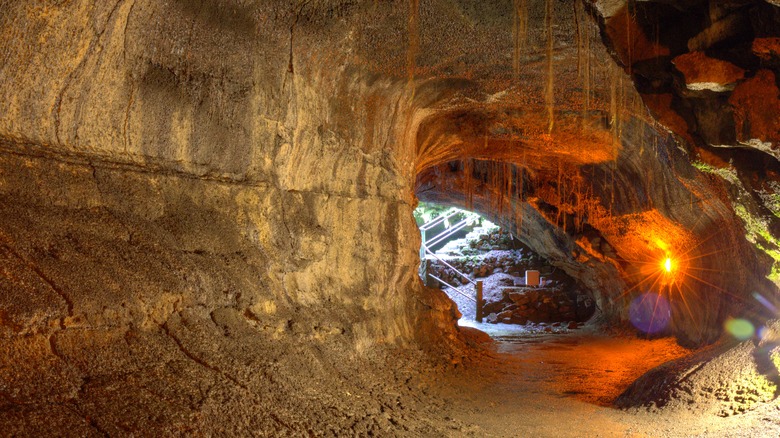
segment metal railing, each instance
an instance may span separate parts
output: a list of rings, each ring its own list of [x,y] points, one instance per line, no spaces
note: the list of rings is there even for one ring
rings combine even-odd
[[[425,243],[428,246],[432,246],[437,244],[441,242],[450,237],[459,231],[467,226],[471,220],[470,218],[466,218],[448,228],[443,232],[434,237]]]
[[[425,253],[432,256],[440,262],[463,278],[470,283],[476,285],[475,281],[470,279],[467,275],[461,272],[433,252],[424,244],[422,244],[422,248],[424,249]]]
[[[484,304],[483,295],[483,284],[481,280],[475,281],[470,278],[434,253],[423,243],[421,246],[421,251],[432,256],[468,282],[475,286],[476,297],[472,297],[458,288],[431,274],[424,270],[424,274],[432,278],[442,284],[450,288],[459,294],[474,302],[476,306],[475,319],[476,321],[481,323],[483,319],[483,308]],[[423,258],[422,262],[426,264],[426,259]]]
[[[450,208],[441,215],[429,222],[424,224],[419,227],[421,235],[422,245],[430,247],[442,242],[467,226],[475,219],[470,215],[456,208]],[[436,227],[443,224],[444,222],[445,230],[428,239],[428,232],[432,230]],[[451,227],[446,221],[454,216],[460,215],[465,213],[466,217],[462,219]],[[420,255],[421,260],[425,259],[426,253],[421,246]]]
[[[425,279],[430,277],[476,304],[476,321],[482,322],[482,312],[484,304],[483,295],[483,286],[482,281],[474,281],[465,274],[461,272],[430,250],[429,247],[442,242],[450,237],[470,224],[475,218],[468,216],[451,226],[445,225],[445,230],[428,240],[426,235],[428,231],[441,224],[454,216],[464,213],[460,209],[452,208],[430,222],[420,226],[421,238],[421,243],[420,256],[422,264],[421,276]],[[427,272],[427,255],[430,255],[464,279],[475,286],[476,298],[454,286],[449,284],[440,278]]]
[[[476,299],[473,297],[465,293],[458,288],[452,285],[451,285],[440,278],[432,274],[428,274],[430,277],[436,280],[442,284],[448,287],[449,287],[462,296],[476,303]]]
[[[448,210],[443,214],[439,216],[431,221],[420,226],[420,231],[426,231],[438,225],[456,214],[460,213],[460,210],[454,208],[450,208],[452,209]]]

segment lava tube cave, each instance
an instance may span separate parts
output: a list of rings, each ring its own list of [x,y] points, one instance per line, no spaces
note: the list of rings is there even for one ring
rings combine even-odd
[[[774,0],[191,0],[0,0],[0,436],[360,436],[587,437],[780,436],[780,2]]]

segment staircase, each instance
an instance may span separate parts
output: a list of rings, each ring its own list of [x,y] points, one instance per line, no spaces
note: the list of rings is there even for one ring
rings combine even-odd
[[[463,237],[459,237],[462,233],[457,233],[453,238],[448,240],[444,245],[434,251],[437,255],[445,257],[460,257],[469,255],[462,250],[468,246],[470,241],[478,241],[481,236],[490,234],[498,230],[497,226],[488,222],[488,224],[482,225],[475,225],[470,227],[466,227],[464,231],[469,230]]]
[[[452,208],[434,219],[420,226],[421,240],[420,259],[421,257],[420,274],[424,284],[429,285],[429,279],[452,289],[457,293],[474,302],[476,307],[476,322],[482,322],[482,308],[484,304],[482,293],[482,281],[474,281],[445,261],[447,245],[461,239],[474,230],[481,223],[481,218],[475,214]],[[459,276],[475,286],[475,297],[461,289],[447,283],[443,280],[427,272],[428,262],[436,259]],[[434,247],[439,249],[434,252]]]

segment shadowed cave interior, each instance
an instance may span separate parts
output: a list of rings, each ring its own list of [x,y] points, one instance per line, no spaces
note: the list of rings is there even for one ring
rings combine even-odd
[[[482,0],[205,0],[31,1],[0,2],[0,419],[0,435],[18,436],[307,436],[777,436],[780,431],[780,5],[776,0]],[[561,330],[518,331],[516,324],[473,323],[436,284],[419,278],[422,240],[413,212],[420,202],[471,210],[496,224],[564,281],[565,293],[586,295],[590,309]],[[541,291],[525,288],[512,305],[537,305]]]

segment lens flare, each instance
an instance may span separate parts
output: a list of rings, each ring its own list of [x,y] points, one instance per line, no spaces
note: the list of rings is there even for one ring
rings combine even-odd
[[[739,319],[729,318],[725,323],[725,330],[738,340],[746,340],[751,338],[755,334],[755,329],[753,325],[750,321],[743,319]]]
[[[661,213],[654,213],[628,219],[637,223],[627,225],[625,236],[611,237],[610,244],[614,240],[622,256],[620,260],[630,265],[626,271],[630,286],[619,297],[632,297],[628,307],[630,321],[640,330],[650,333],[661,333],[669,326],[672,317],[688,323],[704,337],[706,328],[705,321],[696,311],[696,303],[709,300],[713,294],[726,295],[741,299],[718,285],[723,277],[733,273],[710,262],[710,258],[728,250],[716,246],[712,240],[724,230],[720,229],[701,239],[677,223],[655,217]],[[756,332],[737,327],[738,333]],[[699,229],[697,224],[690,229]],[[672,316],[672,304],[675,310]]]
[[[763,326],[758,329],[757,333],[758,337],[762,341],[766,339],[770,336],[771,332],[766,326]]]
[[[669,303],[664,297],[654,293],[645,293],[635,298],[631,303],[629,307],[629,318],[633,325],[638,329],[649,334],[658,333],[666,328],[671,318],[671,308]]]
[[[753,292],[753,297],[763,305],[769,310],[775,313],[780,313],[780,312],[776,306],[770,301],[765,297],[757,292]]]

